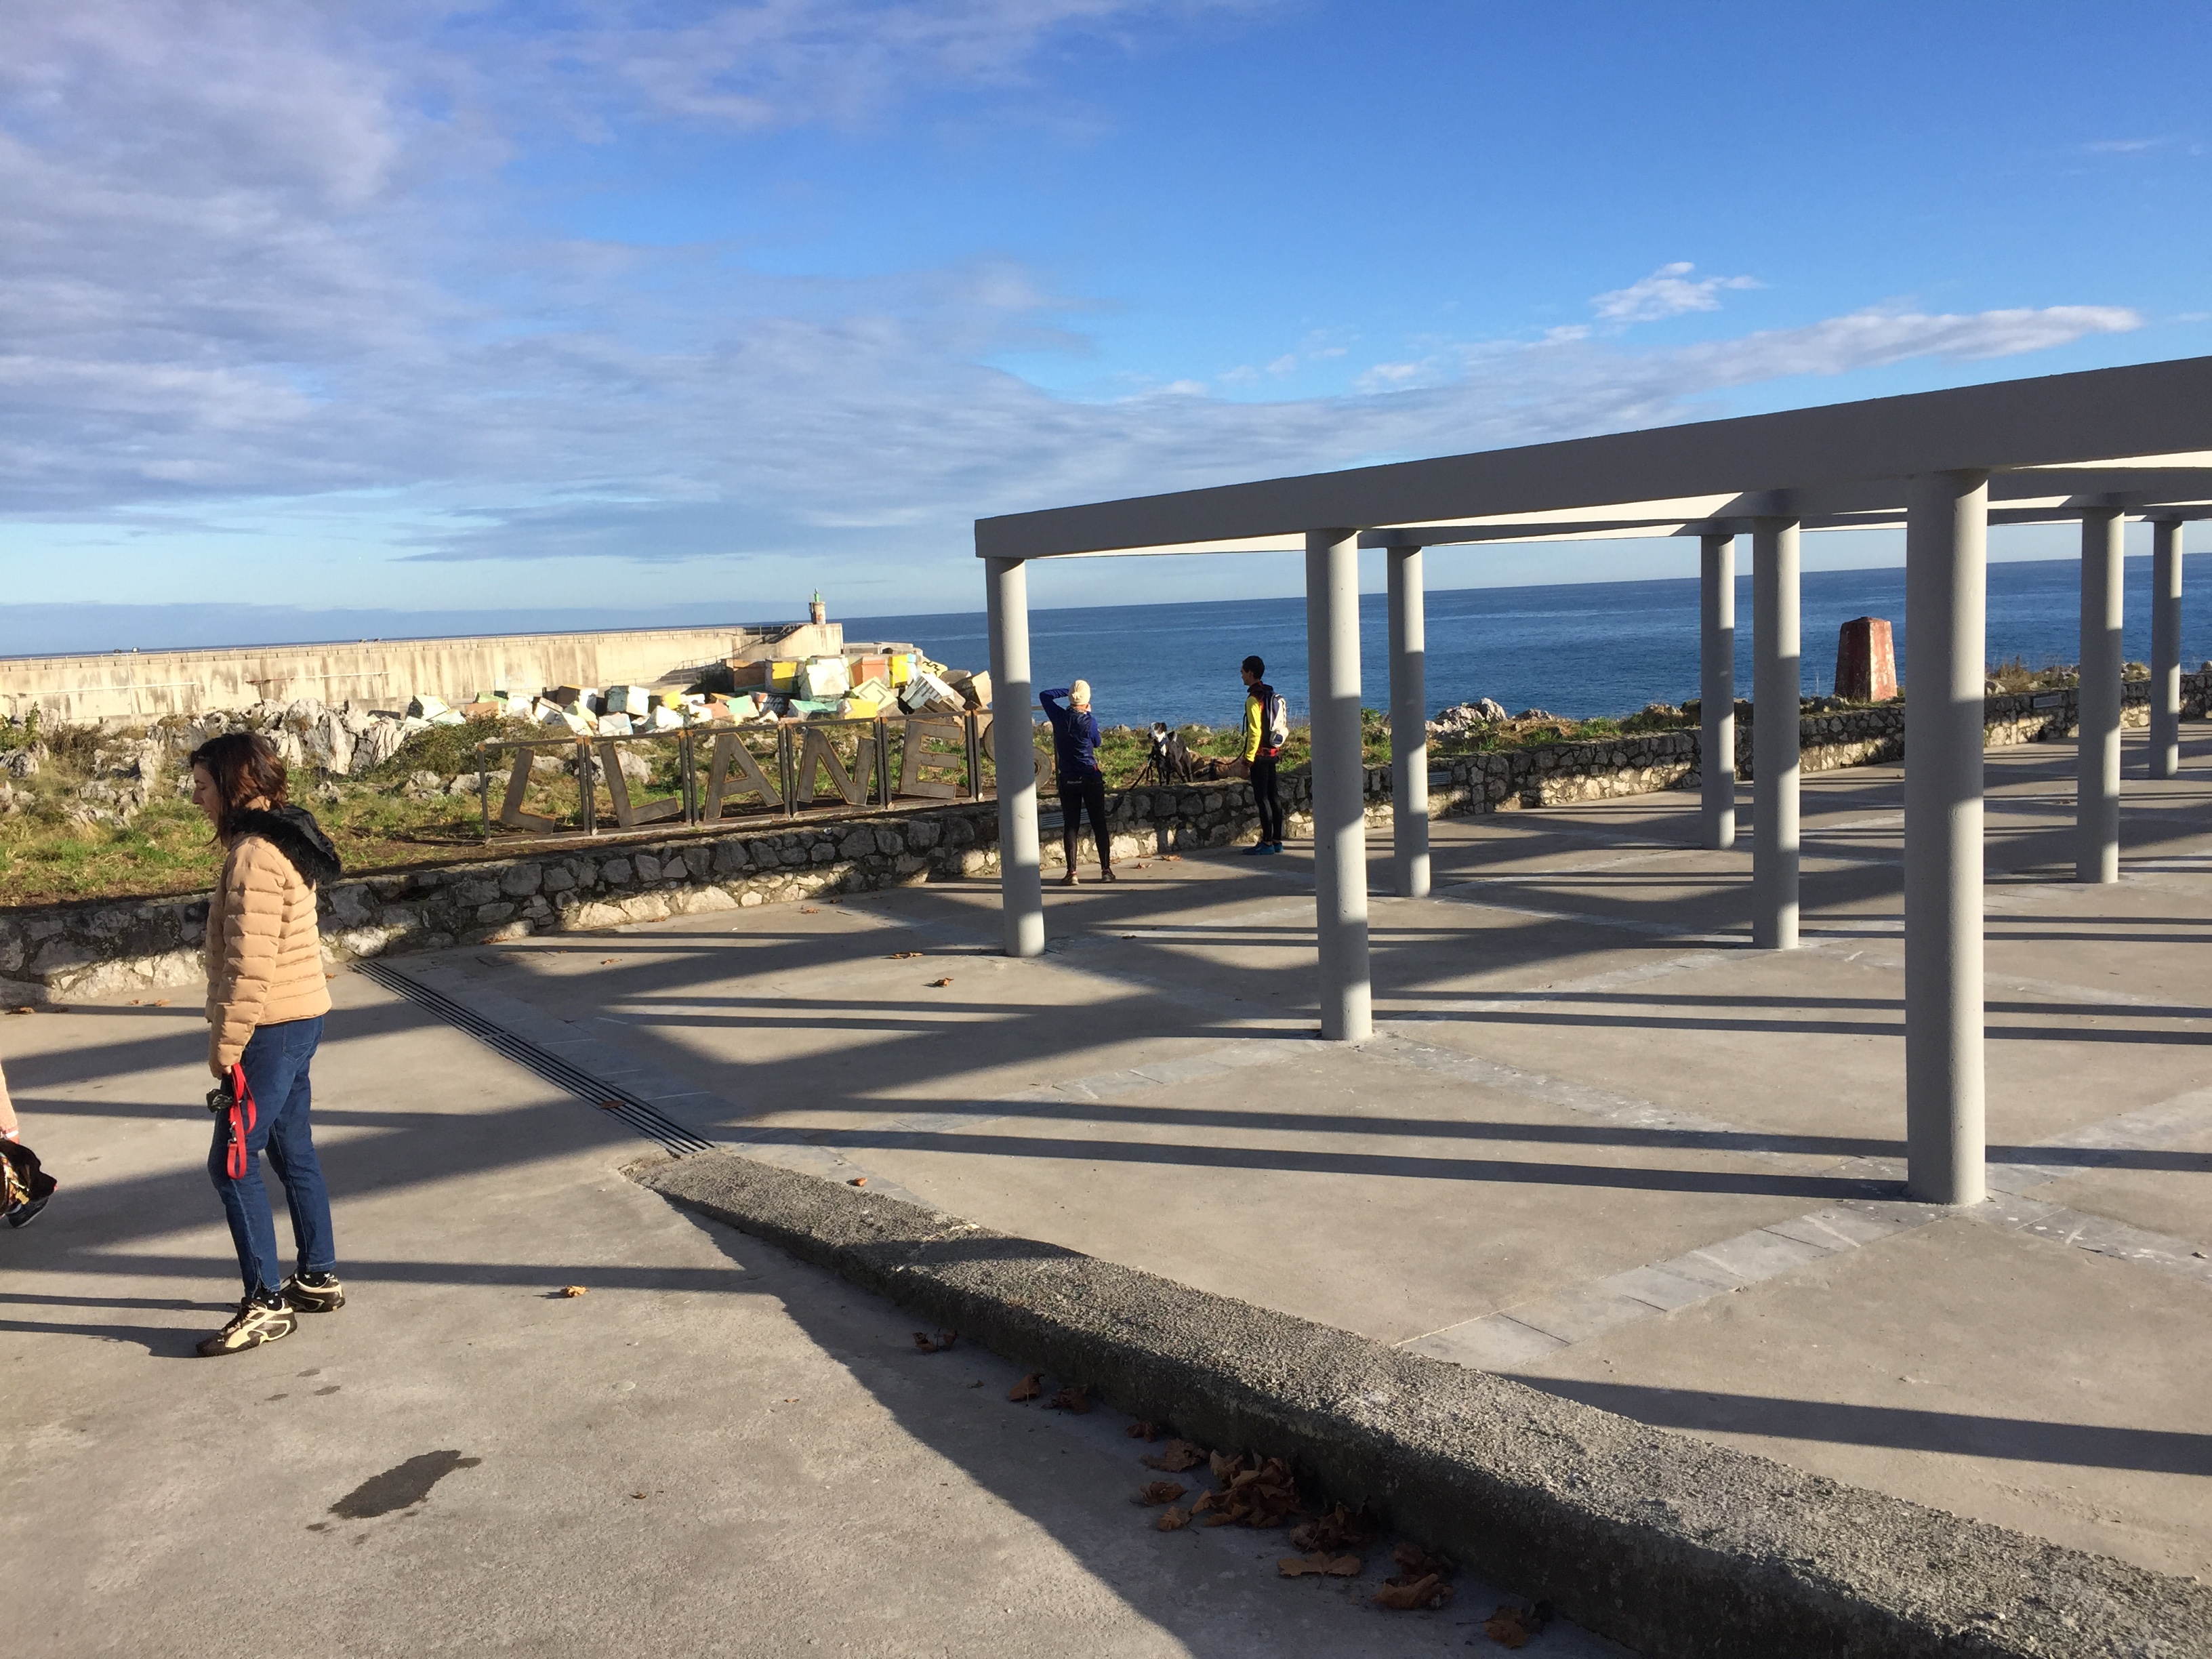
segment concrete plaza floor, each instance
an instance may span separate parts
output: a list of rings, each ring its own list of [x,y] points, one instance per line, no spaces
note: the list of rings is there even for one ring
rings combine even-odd
[[[920,1354],[910,1317],[768,1246],[687,1216],[620,1173],[649,1148],[625,1128],[374,984],[345,975],[316,1070],[318,1139],[332,1187],[348,1306],[266,1347],[216,1361],[192,1354],[239,1294],[230,1244],[205,1176],[204,1027],[191,999],[5,1019],[0,1035],[26,1134],[65,1185],[33,1227],[0,1232],[0,1516],[7,1653],[37,1659],[102,1655],[211,1656],[610,1654],[1142,1656],[1339,1653],[1391,1659],[1459,1653],[1504,1593],[1462,1576],[1458,1601],[1435,1613],[1383,1613],[1367,1600],[1391,1567],[1385,1538],[1356,1580],[1280,1578],[1286,1534],[1232,1528],[1159,1533],[1133,1497],[1152,1472],[1111,1409],[1079,1416],[1007,1401],[1019,1368],[971,1345]],[[1554,1626],[1544,1641],[1583,1659],[1623,1651],[1571,1626]]]
[[[398,960],[398,969],[715,1139],[1043,1238],[1932,1504],[2180,1575],[2212,1572],[2212,1087],[2204,946],[2212,935],[2212,741],[2187,726],[2182,779],[2148,784],[2131,738],[2118,885],[2071,882],[2071,744],[1989,756],[1989,1205],[1962,1213],[1902,1203],[1901,774],[1875,767],[1806,777],[1805,950],[1748,948],[1749,789],[1736,851],[1699,851],[1687,794],[1437,823],[1436,897],[1374,902],[1376,1038],[1348,1048],[1313,1037],[1311,868],[1305,856],[1151,858],[1111,888],[1048,889],[1049,952],[1027,963],[999,956],[995,886],[961,883]],[[1056,1652],[1061,1616],[1116,1653],[1306,1650],[1267,1619],[1340,1617],[1345,1651],[1424,1651],[1422,1631],[1231,1565],[1191,1569],[1126,1516],[1127,1455],[1028,1416],[1009,1431],[999,1388],[902,1352],[903,1322],[751,1242],[715,1237],[610,1174],[643,1142],[351,975],[319,1089],[357,1305],[258,1357],[185,1372],[163,1364],[216,1315],[228,1256],[196,1164],[192,1011],[118,1009],[0,1024],[30,1138],[73,1186],[34,1231],[2,1241],[12,1306],[0,1328],[11,1437],[9,1543],[71,1565],[44,1615],[93,1595],[149,1620],[164,1596],[207,1620],[255,1604],[209,1587],[223,1520],[268,1513],[265,1561],[362,1534],[337,1561],[348,1623],[406,1573],[498,1588],[495,1613],[455,1598],[422,1615],[453,1641],[477,1628],[544,1653],[593,1620],[644,1617],[737,1639],[740,1616],[781,1620],[873,1652],[939,1651],[900,1620],[983,1619],[942,1649]],[[300,1530],[362,1478],[441,1447],[486,1459],[442,1480],[414,1523]],[[568,1281],[595,1285],[580,1304],[543,1299]]]

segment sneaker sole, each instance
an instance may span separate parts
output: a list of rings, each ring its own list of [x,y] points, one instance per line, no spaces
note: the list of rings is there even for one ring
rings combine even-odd
[[[295,1332],[297,1323],[288,1323],[280,1329],[264,1328],[233,1345],[211,1346],[204,1342],[198,1346],[198,1352],[203,1357],[222,1357],[240,1352],[281,1340]]]

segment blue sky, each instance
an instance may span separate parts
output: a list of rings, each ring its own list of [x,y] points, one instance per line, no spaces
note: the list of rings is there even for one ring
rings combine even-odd
[[[695,596],[704,617],[783,615],[817,586],[842,614],[946,611],[981,603],[969,526],[991,512],[2212,350],[2207,125],[2190,92],[2212,64],[2200,9],[2187,6],[1125,3],[1121,0],[334,5],[16,0],[0,82],[0,594],[20,601],[632,611]],[[1294,559],[1054,568],[1033,582],[1040,605],[1297,591]],[[1687,573],[1692,550],[1624,544],[1431,556],[1438,586]],[[1893,537],[1814,538],[1808,563],[1893,562]],[[2063,554],[2063,531],[2002,536],[2000,556]]]

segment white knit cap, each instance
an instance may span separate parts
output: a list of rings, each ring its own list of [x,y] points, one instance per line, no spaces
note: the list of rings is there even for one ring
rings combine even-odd
[[[1072,683],[1069,694],[1071,702],[1074,703],[1088,705],[1092,698],[1089,682],[1078,678]]]

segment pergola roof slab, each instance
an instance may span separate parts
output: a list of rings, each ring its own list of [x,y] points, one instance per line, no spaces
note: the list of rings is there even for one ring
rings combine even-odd
[[[1412,527],[1437,532],[1433,542],[1673,535],[1767,515],[1855,528],[1901,520],[1905,478],[1934,472],[1992,471],[1991,500],[2061,508],[2068,502],[2129,508],[2212,498],[2212,356],[2078,373],[1006,515],[975,522],[978,556],[1022,559],[1117,553],[1294,550],[1312,529],[1405,532],[1370,544],[1413,544]],[[1445,535],[1447,526],[1517,534]],[[1838,515],[1881,515],[1846,526]]]

